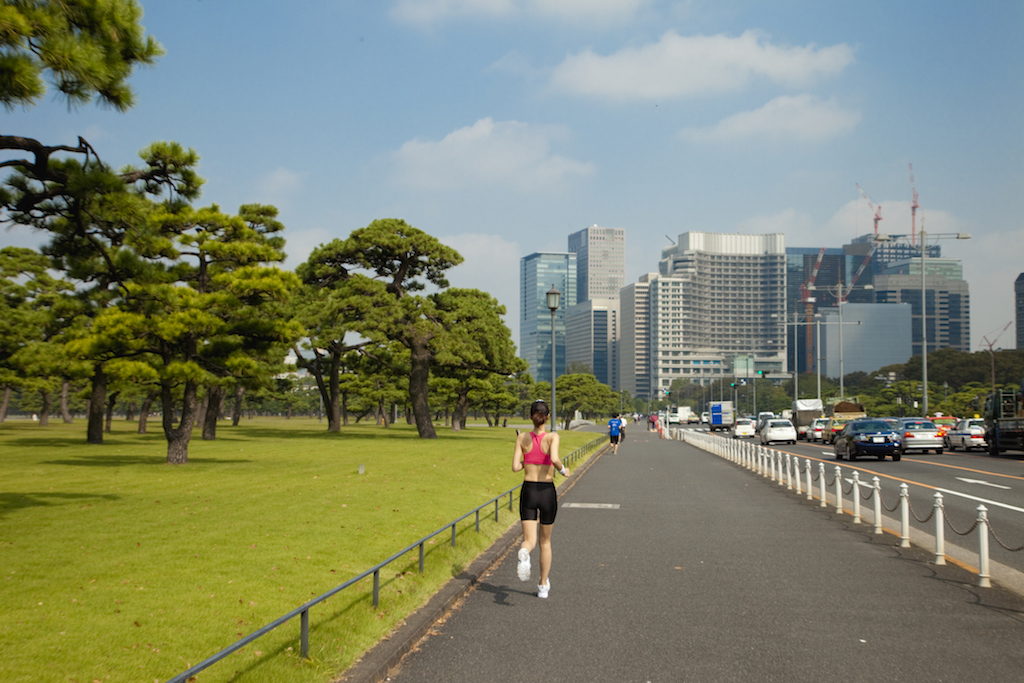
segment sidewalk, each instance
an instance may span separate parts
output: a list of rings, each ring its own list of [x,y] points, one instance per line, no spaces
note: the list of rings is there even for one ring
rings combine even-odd
[[[936,567],[921,548],[899,549],[897,538],[852,525],[849,515],[841,518],[719,458],[679,442],[663,440],[633,425],[617,456],[606,451],[563,497],[555,529],[550,599],[536,598],[538,551],[534,551],[534,574],[530,582],[518,582],[513,552],[482,575],[477,584],[389,674],[397,683],[479,681],[809,681],[898,680],[902,681],[1021,680],[1024,670],[1024,599],[1003,590],[976,588],[976,577],[953,565]],[[393,660],[407,647],[399,636],[375,654],[391,647]],[[365,681],[368,669],[355,667],[347,680]],[[614,504],[618,509],[570,507],[580,503]],[[421,621],[438,613],[437,607],[418,616]]]

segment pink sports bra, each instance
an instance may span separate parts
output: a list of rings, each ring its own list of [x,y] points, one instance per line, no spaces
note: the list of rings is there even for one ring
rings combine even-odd
[[[531,432],[532,446],[531,450],[523,455],[523,462],[527,464],[552,465],[551,455],[542,451],[541,443],[545,433],[538,434]]]

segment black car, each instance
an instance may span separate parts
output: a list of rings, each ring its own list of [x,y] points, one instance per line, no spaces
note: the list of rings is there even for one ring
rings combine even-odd
[[[902,441],[900,432],[888,421],[880,419],[862,418],[848,422],[834,439],[834,454],[838,461],[845,457],[852,461],[860,455],[874,456],[883,461],[887,455],[892,457],[893,461],[900,461],[902,453]]]

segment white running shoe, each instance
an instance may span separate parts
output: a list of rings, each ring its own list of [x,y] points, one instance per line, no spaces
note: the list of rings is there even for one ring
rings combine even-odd
[[[530,554],[528,550],[524,548],[520,548],[518,552],[518,557],[517,574],[519,579],[524,582],[529,580],[531,572],[531,565]]]
[[[550,577],[546,585],[538,585],[538,597],[544,599],[548,598],[550,587]]]

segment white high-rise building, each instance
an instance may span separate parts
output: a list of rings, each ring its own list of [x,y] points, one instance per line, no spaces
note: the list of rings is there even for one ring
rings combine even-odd
[[[638,282],[623,287],[619,293],[620,316],[620,332],[618,344],[619,372],[618,387],[628,391],[631,396],[649,398],[651,394],[650,373],[649,361],[650,357],[650,280],[657,277],[657,273],[649,273],[640,277]]]
[[[748,377],[761,370],[769,375],[786,372],[786,256],[784,234],[755,235],[688,232],[680,235],[678,244],[663,249],[659,275],[650,282],[650,373],[653,393],[663,392],[677,378],[706,383],[722,375]]]
[[[621,228],[604,228],[594,225],[568,235],[568,252],[577,254],[577,292],[579,303],[590,299],[617,298],[620,290],[625,283],[625,230]]]

